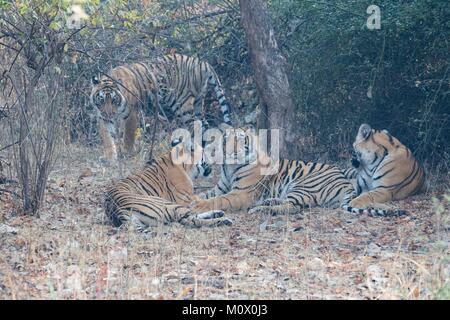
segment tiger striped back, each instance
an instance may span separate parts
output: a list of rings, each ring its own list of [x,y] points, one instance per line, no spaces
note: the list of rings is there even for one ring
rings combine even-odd
[[[200,119],[205,115],[204,101],[209,88],[213,88],[215,97],[219,104],[223,123],[231,124],[230,111],[220,80],[210,64],[193,57],[177,54],[171,54],[156,59],[150,62],[135,63],[116,67],[107,75],[103,75],[100,79],[93,77],[93,86],[90,98],[92,104],[98,112],[99,124],[99,131],[104,144],[106,157],[110,160],[115,159],[123,151],[128,154],[133,152],[136,130],[139,126],[141,112],[148,113],[152,110],[155,114],[160,114],[171,121],[179,121],[181,126],[193,129],[193,120]]]
[[[231,124],[230,111],[221,83],[215,71],[210,64],[197,58],[178,54],[173,54],[160,57],[154,62],[150,66],[158,82],[159,90],[159,101],[163,108],[165,113],[170,120],[176,117],[180,118],[183,124],[190,122],[194,119],[200,119],[204,110],[204,100],[208,90],[208,86],[212,86],[222,114],[224,123]]]

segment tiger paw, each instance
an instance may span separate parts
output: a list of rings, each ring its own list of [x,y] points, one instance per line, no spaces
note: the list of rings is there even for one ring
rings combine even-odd
[[[197,226],[200,225],[212,227],[225,226],[229,226],[233,224],[233,222],[231,219],[224,217],[224,212],[220,210],[213,210],[211,211],[199,214],[196,216],[197,220]]]
[[[103,166],[108,167],[112,166],[112,165],[114,161],[115,160],[113,160],[109,158],[104,156],[100,156],[98,159],[99,163]]]
[[[258,213],[258,207],[252,207],[254,208],[250,208],[248,211],[249,214],[254,214]]]
[[[204,212],[197,215],[197,218],[202,219],[213,219],[220,218],[224,216],[224,211],[220,210],[212,210],[210,211]]]
[[[364,208],[368,207],[368,203],[363,203],[367,201],[360,201],[363,199],[359,199],[362,197],[358,197],[350,201],[349,206],[353,208]]]

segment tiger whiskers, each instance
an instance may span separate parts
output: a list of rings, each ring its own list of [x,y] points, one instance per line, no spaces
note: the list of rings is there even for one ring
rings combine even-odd
[[[228,226],[232,225],[234,223],[231,219],[224,217],[224,211],[220,210],[213,210],[197,214],[191,212],[184,217],[179,220],[178,222],[183,225],[197,228],[206,226],[209,227],[216,227],[225,225]]]

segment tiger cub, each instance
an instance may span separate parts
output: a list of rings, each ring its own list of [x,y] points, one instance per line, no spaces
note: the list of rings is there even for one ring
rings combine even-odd
[[[99,133],[103,142],[105,155],[108,160],[116,160],[119,154],[133,152],[136,133],[143,112],[147,113],[151,111],[156,115],[160,114],[170,121],[179,120],[182,127],[190,127],[192,121],[201,118],[204,111],[204,100],[210,86],[214,89],[215,97],[219,104],[224,123],[231,123],[229,107],[220,81],[216,73],[210,64],[197,58],[178,54],[170,54],[156,59],[150,62],[135,63],[116,67],[101,77],[92,77],[92,89],[90,97],[91,103],[97,112]]]
[[[423,187],[425,180],[425,175],[422,167],[415,158],[410,150],[405,146],[396,138],[391,135],[388,131],[372,129],[368,124],[362,124],[359,129],[353,145],[355,156],[352,160],[355,170],[346,170],[346,176],[349,178],[356,178],[356,191],[357,197],[350,201],[348,209],[354,212],[363,212],[365,208],[370,208],[377,204],[395,200],[399,200],[404,199],[419,192]],[[375,215],[385,215],[386,211],[371,209],[368,214]],[[396,211],[398,215],[405,214],[404,210]]]
[[[106,194],[104,201],[105,213],[116,227],[132,222],[140,229],[160,223],[178,222],[184,225],[195,227],[208,226],[230,225],[232,221],[224,217],[224,212],[219,210],[201,211],[190,208],[189,205],[195,198],[192,180],[202,175],[207,176],[212,171],[202,157],[198,155],[200,160],[195,163],[195,151],[190,154],[191,161],[184,161],[179,164],[176,157],[182,157],[184,153],[182,148],[175,147],[170,151],[157,158],[147,165],[142,171],[133,174],[110,187]]]

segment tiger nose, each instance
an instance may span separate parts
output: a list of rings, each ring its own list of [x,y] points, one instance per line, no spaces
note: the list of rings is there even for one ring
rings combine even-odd
[[[105,108],[104,110],[104,114],[107,119],[111,120],[113,118],[113,114],[114,115],[112,110],[110,109],[112,108]]]
[[[114,110],[112,102],[109,95],[106,95],[104,106],[104,111],[108,117],[112,117],[114,114]]]

